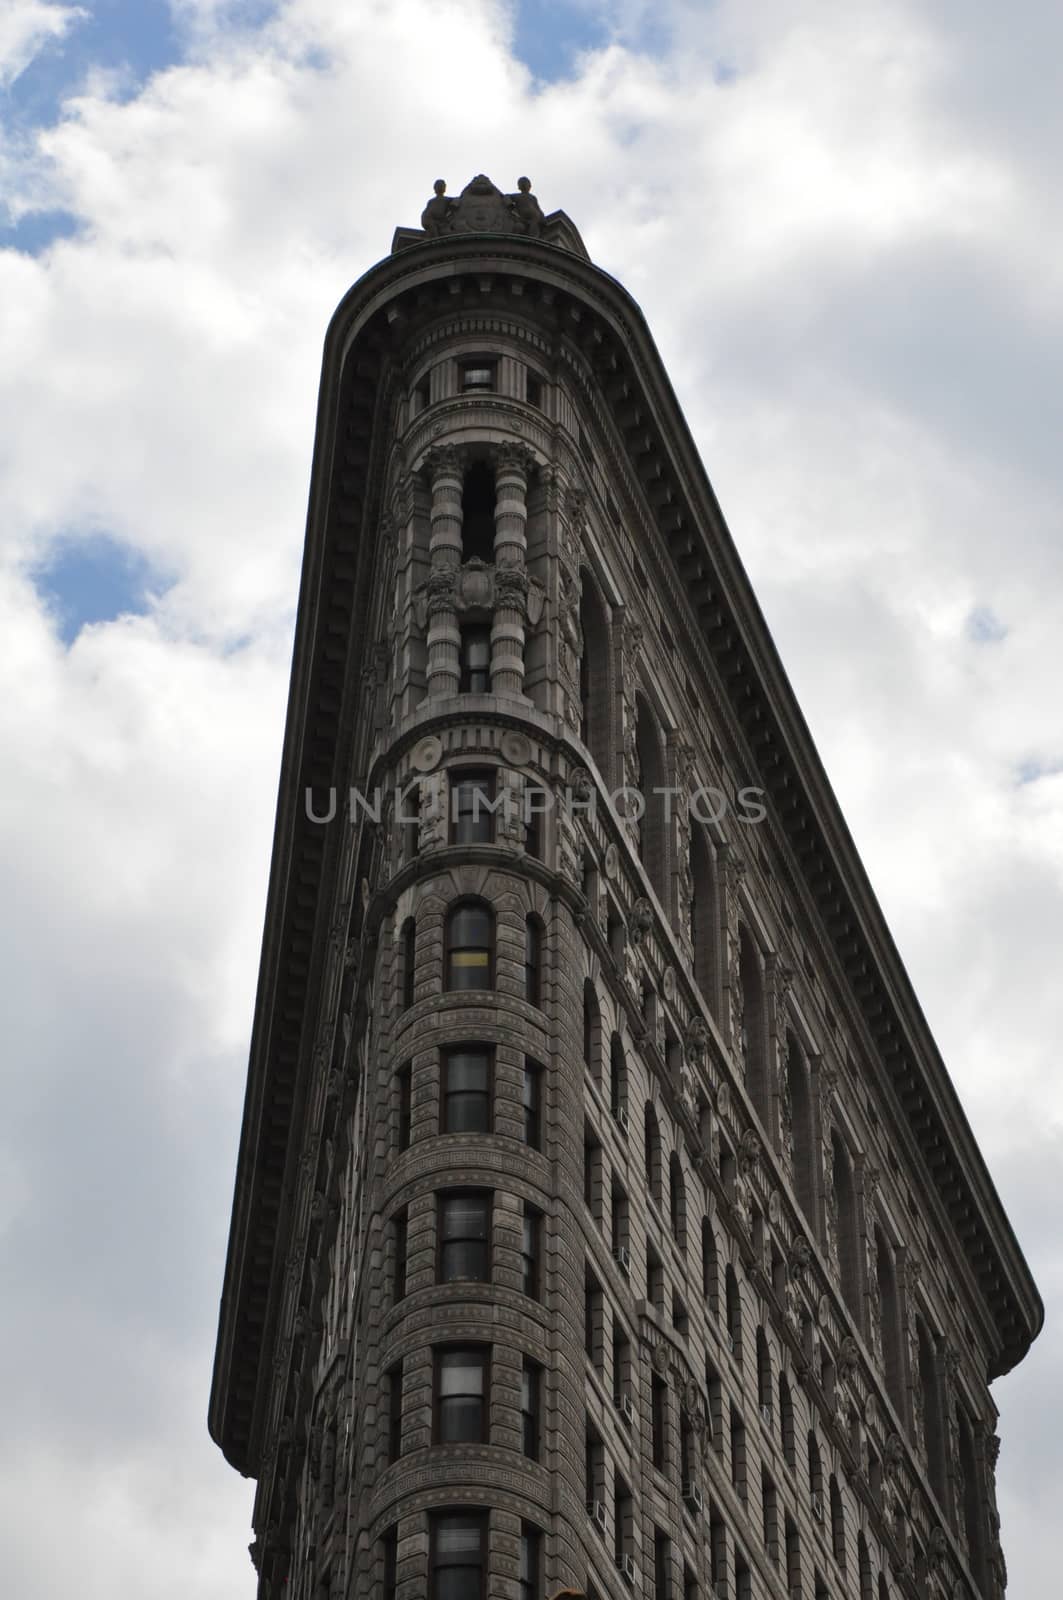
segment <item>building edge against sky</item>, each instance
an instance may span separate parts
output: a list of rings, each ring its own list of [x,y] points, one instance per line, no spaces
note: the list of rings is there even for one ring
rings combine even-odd
[[[1020,1361],[1042,1325],[1042,1305],[853,846],[641,313],[617,282],[595,267],[563,212],[544,217],[525,179],[508,196],[480,176],[453,200],[442,189],[339,305],[326,339],[274,851],[210,1412],[211,1433],[235,1468],[258,1479],[252,1549],[262,1597],[408,1600],[537,1600],[563,1588],[667,1600],[1002,1595],[1006,1579],[995,1501],[996,1414],[987,1383]]]

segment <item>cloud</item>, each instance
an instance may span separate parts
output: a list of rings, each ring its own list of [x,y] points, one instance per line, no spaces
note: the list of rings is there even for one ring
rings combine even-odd
[[[62,39],[76,22],[88,15],[83,7],[51,3],[47,0],[6,0],[5,8],[0,18],[0,89],[6,88],[20,75],[39,52],[50,41]]]
[[[0,321],[0,671],[16,691],[0,699],[0,899],[10,1010],[0,1175],[0,1246],[20,1289],[0,1336],[6,1369],[26,1375],[10,1406],[4,1510],[8,1567],[31,1598],[68,1591],[100,1596],[128,1573],[154,1595],[251,1593],[248,1493],[205,1436],[205,1414],[263,908],[322,340],[334,304],[403,223],[415,223],[437,174],[455,190],[481,169],[506,186],[527,170],[544,207],[572,215],[592,253],[640,299],[901,950],[1047,1294],[1059,1304],[1059,1259],[1037,1206],[1060,1175],[1056,934],[1063,912],[1063,761],[1057,703],[1060,473],[1054,421],[1063,335],[1059,206],[1045,152],[1059,147],[1063,110],[1049,88],[1060,23],[1048,5],[1024,13],[1024,37],[1003,42],[997,12],[896,0],[666,6],[652,35],[639,5],[602,12],[602,39],[553,82],[539,82],[513,52],[515,17],[487,0],[399,0],[348,7],[312,0],[249,8],[186,0],[172,9],[185,54],[130,95],[86,69],[56,124],[0,145],[12,212],[71,215],[78,230],[32,254],[0,249],[0,296],[19,313]],[[1059,1482],[1058,1421],[1045,1376],[1059,1349],[1050,1330],[1030,1363],[1000,1386],[1004,1531],[1017,1592],[1051,1587],[1054,1556],[1031,1531],[1038,1482]],[[103,532],[171,582],[149,587],[133,614],[88,624],[68,646],[35,576],[61,551]],[[76,8],[21,4],[0,25],[0,74],[73,25]],[[66,1542],[44,1536],[31,1499],[44,1486],[76,1515]]]

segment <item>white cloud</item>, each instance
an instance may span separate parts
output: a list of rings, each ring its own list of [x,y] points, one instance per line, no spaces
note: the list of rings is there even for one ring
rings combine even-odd
[[[0,18],[0,89],[10,84],[19,76],[48,41],[61,39],[76,22],[88,15],[83,7],[51,3],[47,0],[7,0]]]
[[[437,174],[455,190],[482,168],[506,186],[527,170],[544,207],[569,211],[593,254],[640,298],[908,966],[1032,1256],[1058,1298],[1054,1242],[1037,1228],[1034,1184],[1059,1179],[1055,933],[1063,913],[1062,752],[1054,686],[1063,667],[1054,600],[1063,577],[1056,411],[1063,324],[1056,174],[1042,153],[1061,142],[1063,110],[1045,89],[1059,24],[1049,11],[1028,14],[1028,51],[995,83],[996,13],[887,0],[673,6],[661,14],[671,44],[652,59],[618,43],[584,55],[573,78],[539,89],[508,53],[510,18],[486,0],[410,0],[355,6],[288,0],[262,26],[238,25],[239,8],[187,0],[173,10],[190,55],[121,102],[94,77],[32,148],[0,146],[13,208],[66,206],[82,228],[38,257],[0,251],[0,298],[19,313],[0,321],[0,673],[18,690],[0,700],[0,889],[11,1005],[5,1132],[0,1137],[0,1241],[19,1270],[23,1307],[4,1329],[7,1371],[31,1369],[51,1300],[100,1373],[28,1390],[15,1409],[6,1547],[28,1597],[69,1590],[68,1547],[42,1535],[28,1508],[31,1490],[77,1508],[79,1569],[139,1575],[160,1598],[185,1590],[194,1548],[196,1593],[252,1593],[246,1492],[205,1437],[205,1408],[262,913],[322,335],[348,282],[387,250],[394,225],[415,222]],[[105,530],[176,579],[144,616],[96,626],[64,651],[27,575],[54,540],[79,529]],[[1032,1395],[1053,1336],[1034,1364],[1002,1388],[1004,1501],[1033,1504],[1033,1477],[1060,1484],[1059,1435],[1019,1434],[1009,1394]],[[1051,1586],[1051,1538],[1014,1508],[1004,1528],[1017,1592]],[[74,9],[21,4],[0,23],[5,70],[73,20]],[[977,607],[1001,619],[1007,636],[980,644],[967,625]],[[149,1356],[122,1378],[137,1337]],[[638,30],[639,6],[612,20]]]

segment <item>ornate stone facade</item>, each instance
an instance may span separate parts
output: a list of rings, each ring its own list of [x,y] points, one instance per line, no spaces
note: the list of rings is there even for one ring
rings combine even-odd
[[[211,1409],[211,1430],[233,1464],[257,1480],[252,1555],[263,1600],[543,1600],[565,1591],[606,1600],[767,1600],[767,1596],[1000,1599],[1006,1578],[995,1499],[996,1415],[986,1380],[1019,1360],[1040,1325],[1040,1305],[966,1132],[838,819],[656,355],[624,291],[592,266],[568,218],[543,214],[526,179],[507,195],[481,175],[452,200],[440,180],[421,220],[345,299],[328,337],[277,837]],[[762,823],[744,822],[736,798],[752,781],[765,801]],[[696,807],[708,773],[726,803],[708,816]],[[639,815],[608,789],[642,792]]]

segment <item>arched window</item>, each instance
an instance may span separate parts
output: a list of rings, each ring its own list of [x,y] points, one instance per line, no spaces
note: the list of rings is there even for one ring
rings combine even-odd
[[[628,1084],[626,1062],[623,1048],[619,1035],[614,1032],[611,1038],[610,1049],[610,1107],[612,1115],[626,1132],[627,1122]]]
[[[756,1343],[758,1400],[763,1420],[770,1425],[773,1406],[773,1383],[770,1353],[764,1327],[758,1324]]]
[[[832,1474],[829,1482],[831,1526],[831,1540],[834,1557],[840,1569],[844,1572],[846,1565],[846,1550],[844,1508],[840,1489],[836,1477]]]
[[[495,476],[492,466],[483,460],[472,464],[465,473],[462,496],[462,561],[480,560],[489,563],[494,561],[495,518]]]
[[[717,962],[718,935],[716,875],[712,852],[704,827],[692,821],[690,833],[690,880],[692,897],[689,909],[689,921],[693,954],[693,973],[695,982],[713,1015],[718,1017]]]
[[[787,1060],[786,1065],[788,1096],[790,1108],[793,1155],[794,1181],[798,1201],[808,1221],[815,1224],[815,1191],[814,1182],[812,1109],[807,1067],[800,1047],[793,1033],[787,1035]]]
[[[489,906],[480,901],[469,900],[459,902],[449,911],[446,924],[446,990],[472,990],[491,989],[493,981],[493,949],[494,941],[493,914]]]
[[[414,1004],[416,966],[416,924],[411,916],[403,924],[401,932],[402,996],[403,1009],[407,1009]]]
[[[668,908],[668,844],[664,816],[664,794],[655,791],[663,790],[666,784],[660,731],[657,722],[644,697],[638,695],[636,703],[636,746],[639,769],[639,787],[645,807],[638,829],[638,852],[651,884],[662,904]]]
[[[741,1045],[746,1086],[762,1123],[770,1129],[770,1097],[767,1076],[767,1054],[765,1036],[765,1013],[763,979],[760,957],[750,932],[744,924],[739,925],[739,970],[742,999]]]
[[[904,1417],[900,1308],[893,1249],[880,1226],[876,1225],[875,1232],[882,1352],[887,1392],[899,1416]]]
[[[609,778],[611,767],[610,751],[609,632],[605,609],[596,584],[588,568],[581,571],[581,594],[580,617],[583,644],[580,666],[581,737],[603,777]]]
[[[662,1150],[657,1118],[652,1104],[647,1101],[644,1116],[644,1153],[646,1180],[651,1196],[658,1204],[662,1204],[663,1194]]]
[[[719,1316],[719,1296],[718,1255],[714,1230],[709,1216],[703,1216],[701,1225],[702,1245],[702,1291],[707,1305],[714,1318]]]
[[[742,1358],[742,1324],[741,1301],[737,1278],[733,1266],[729,1263],[725,1270],[725,1305],[727,1330],[731,1352],[739,1362]]]
[[[888,1583],[884,1573],[880,1571],[878,1579],[878,1600],[890,1600],[890,1593]]]
[[[583,1051],[584,1063],[597,1081],[601,1077],[601,1014],[595,986],[591,978],[584,980],[583,993]]]
[[[673,1150],[669,1159],[669,1221],[673,1237],[681,1249],[685,1249],[686,1239],[686,1210],[685,1187],[680,1161],[677,1153]]]
[[[796,1473],[796,1441],[794,1412],[791,1389],[785,1373],[781,1371],[779,1379],[780,1426],[784,1457],[789,1468]]]
[[[537,915],[529,914],[525,920],[525,997],[529,1004],[538,1008],[541,1004],[542,991],[541,982],[542,937],[543,924]]]
[[[850,1312],[859,1325],[860,1321],[860,1280],[858,1256],[859,1244],[852,1166],[848,1151],[839,1134],[836,1130],[832,1135],[833,1169],[833,1195],[837,1220],[839,1265],[843,1296]]]
[[[917,1318],[917,1336],[919,1367],[919,1380],[922,1398],[923,1419],[928,1470],[931,1486],[940,1503],[944,1505],[946,1498],[945,1458],[941,1398],[937,1357],[933,1341],[922,1318]]]

